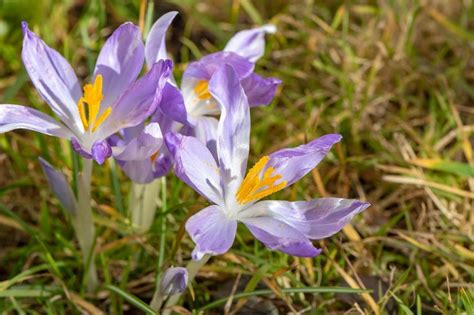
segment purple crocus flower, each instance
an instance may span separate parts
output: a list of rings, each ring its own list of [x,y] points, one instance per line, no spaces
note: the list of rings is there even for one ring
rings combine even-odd
[[[264,26],[236,33],[229,41],[223,51],[204,56],[200,60],[190,63],[183,75],[181,87],[182,97],[174,100],[180,104],[179,108],[187,111],[189,122],[192,128],[185,128],[182,133],[194,135],[204,142],[215,142],[215,133],[218,121],[212,116],[220,114],[220,109],[216,101],[209,92],[209,82],[216,71],[226,64],[231,65],[235,70],[247,96],[250,106],[268,105],[272,100],[281,81],[275,78],[264,78],[254,73],[255,63],[263,54],[265,46],[264,35],[268,33],[274,33],[277,29],[272,25],[264,25]],[[150,31],[146,44],[145,52],[148,63],[161,59],[166,58],[165,36],[167,29],[178,12],[170,12],[159,18]]]
[[[337,134],[328,134],[299,147],[283,149],[263,157],[246,173],[249,148],[250,120],[248,101],[238,74],[233,67],[227,65],[218,69],[209,82],[209,92],[219,104],[222,111],[217,129],[216,158],[204,144],[196,138],[178,134],[167,133],[165,139],[175,159],[175,174],[213,204],[192,216],[186,223],[186,229],[196,245],[192,255],[194,259],[200,259],[206,254],[214,255],[226,253],[233,244],[238,221],[244,223],[253,235],[268,247],[291,255],[309,257],[318,255],[321,250],[314,247],[310,240],[328,237],[342,229],[355,215],[370,205],[366,202],[336,198],[326,198],[295,202],[270,200],[260,201],[259,200],[294,183],[313,169],[324,157],[333,145],[341,140],[341,136]]]
[[[159,288],[161,295],[166,296],[172,295],[183,292],[186,289],[188,281],[188,273],[186,268],[180,267],[171,267],[166,270],[159,284]]]
[[[139,29],[131,23],[124,23],[111,35],[104,45],[98,57],[91,84],[85,84],[82,92],[77,78],[71,66],[59,53],[46,45],[36,34],[29,30],[25,21],[22,25],[24,35],[22,57],[26,69],[33,83],[40,94],[59,118],[60,122],[43,113],[28,107],[8,104],[0,105],[0,132],[6,132],[15,129],[27,129],[71,140],[74,149],[85,158],[94,160],[101,164],[113,153],[106,139],[121,129],[135,126],[141,123],[154,112],[161,99],[164,86],[171,73],[172,63],[168,60],[155,63],[147,74],[137,80],[138,75],[142,68],[144,57],[144,48]]]

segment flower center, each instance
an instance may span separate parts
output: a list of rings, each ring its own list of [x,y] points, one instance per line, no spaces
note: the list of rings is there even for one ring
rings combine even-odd
[[[197,95],[198,99],[203,100],[208,100],[212,97],[209,91],[209,82],[206,80],[200,80],[196,85],[194,89],[195,94]]]
[[[262,175],[259,175],[269,161],[269,156],[264,156],[252,167],[246,176],[238,190],[236,196],[238,203],[243,204],[258,200],[284,188],[288,181],[283,181],[276,185],[275,183],[283,177],[279,174],[273,174],[275,170],[273,167],[268,167]]]
[[[97,75],[93,84],[86,84],[83,89],[85,94],[79,100],[77,105],[81,120],[85,131],[90,131],[95,132],[98,127],[105,121],[112,111],[112,107],[108,107],[98,118],[101,102],[103,98],[102,89],[102,75]],[[87,108],[87,115],[86,112],[86,106]]]

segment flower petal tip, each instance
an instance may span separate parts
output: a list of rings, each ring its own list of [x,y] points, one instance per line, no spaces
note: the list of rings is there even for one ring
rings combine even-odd
[[[277,29],[276,25],[272,24],[266,24],[262,26],[262,29],[267,33],[272,34],[276,33]]]
[[[177,294],[182,292],[186,289],[188,281],[188,273],[186,269],[182,267],[171,267],[165,271],[164,275],[160,283],[160,293],[165,296]]]
[[[106,141],[98,141],[93,144],[92,149],[92,156],[96,162],[100,165],[102,165],[108,157],[109,158],[112,154],[112,150],[108,142]]]
[[[21,23],[21,27],[24,35],[26,35],[29,30],[28,23],[26,21],[22,21]]]
[[[313,140],[319,144],[317,145],[328,150],[335,144],[341,141],[343,137],[339,134],[327,134]]]
[[[165,134],[165,142],[171,154],[174,155],[176,154],[176,150],[180,143],[181,143],[182,137],[180,134],[176,134],[171,132],[167,132],[169,133]]]

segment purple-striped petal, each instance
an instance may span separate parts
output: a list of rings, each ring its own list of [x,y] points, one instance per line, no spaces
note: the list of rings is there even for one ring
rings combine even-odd
[[[257,203],[239,214],[242,217],[272,217],[289,225],[311,239],[320,239],[328,237],[340,231],[345,225],[349,223],[354,216],[369,207],[369,203],[357,200],[334,198],[321,198],[308,201],[298,201],[294,202],[284,201],[262,201]]]
[[[213,203],[223,205],[223,194],[221,186],[219,169],[211,153],[204,144],[195,138],[172,133],[168,133],[165,137],[166,143],[174,159],[174,171],[177,177],[184,181],[187,185],[191,186],[194,190]]]
[[[293,256],[308,257],[313,257],[320,254],[321,250],[314,247],[311,241],[301,232],[282,221],[269,217],[255,217],[241,219],[239,220],[244,223],[253,235],[267,247],[274,250],[278,250]]]
[[[153,173],[153,163],[150,159],[144,160],[125,161],[117,160],[117,162],[125,174],[133,181],[140,184],[146,184],[152,182],[156,178]]]
[[[224,51],[229,51],[234,52],[247,59],[252,62],[256,62],[264,53],[265,45],[265,39],[264,37],[266,33],[275,33],[277,28],[273,25],[264,25],[264,26],[248,30],[244,30],[237,33],[231,38],[224,49]]]
[[[205,144],[216,160],[216,162],[218,158],[217,153],[217,134],[219,121],[216,118],[203,116],[195,120],[194,135],[195,137]]]
[[[91,159],[93,158],[92,154],[88,152],[83,148],[79,142],[79,140],[74,137],[71,138],[71,143],[73,150],[81,156],[86,159]]]
[[[277,151],[269,155],[269,160],[265,167],[260,174],[262,174],[270,167],[274,168],[274,175],[278,174],[282,176],[282,179],[277,184],[282,181],[286,181],[286,187],[291,185],[303,177],[318,165],[320,161],[324,158],[335,143],[339,142],[342,138],[342,136],[338,134],[327,134],[308,143],[294,148],[288,148]]]
[[[151,70],[133,84],[126,90],[115,104],[111,106],[112,110],[110,115],[98,129],[101,138],[106,138],[118,131],[125,128],[135,126],[141,123],[155,111],[157,106],[161,100],[164,86],[171,72],[172,64],[170,60],[156,62]]]
[[[278,79],[270,77],[271,78],[264,78],[254,73],[241,81],[242,86],[248,98],[249,105],[252,107],[263,105],[267,105],[271,103],[275,95],[277,87],[283,82]]]
[[[183,97],[180,91],[176,87],[167,82],[163,90],[163,95],[160,103],[158,107],[158,110],[165,115],[170,119],[185,125],[189,124],[187,117],[187,113]]]
[[[210,54],[203,57],[200,60],[190,63],[183,75],[183,83],[187,78],[192,78],[200,80],[210,80],[214,73],[225,64],[232,66],[238,77],[240,79],[247,77],[254,71],[254,64],[246,59],[232,52],[218,52],[216,53]]]
[[[148,67],[150,67],[156,62],[161,59],[168,59],[166,48],[166,33],[173,20],[178,13],[175,11],[171,11],[161,16],[154,24],[150,30],[149,34],[148,34],[145,46],[145,56]]]
[[[136,79],[142,68],[144,60],[144,48],[139,28],[130,22],[127,22],[118,27],[106,41],[99,54],[95,68],[94,76],[101,74],[103,78],[103,93],[104,97],[102,104],[109,106],[115,102],[120,96]]]
[[[73,70],[67,61],[56,51],[47,46],[36,34],[30,31],[26,22],[22,22],[22,27],[24,35],[23,41],[22,58],[25,67],[35,87],[42,97],[49,105],[55,113],[68,127],[77,132],[82,132],[83,128],[81,124],[77,107],[77,102],[82,95],[78,80]]]
[[[113,153],[115,158],[122,161],[139,161],[151,158],[155,153],[156,154],[161,147],[163,143],[163,138],[162,133],[160,127],[158,123],[150,123],[143,127],[138,135],[125,145],[121,147],[114,147]]]
[[[160,282],[160,286],[159,287],[161,295],[166,296],[175,294],[183,292],[186,289],[188,281],[188,273],[186,268],[180,267],[173,267],[167,269],[164,274]]]
[[[63,125],[55,120],[51,117],[43,113],[32,108],[18,105],[4,104],[0,104],[0,133],[2,133],[17,129],[26,129],[31,130],[45,134],[62,138],[69,139],[73,138],[73,133]]]
[[[221,109],[221,115],[218,126],[217,137],[217,149],[219,161],[219,165],[223,179],[226,185],[226,197],[233,198],[246,172],[249,149],[250,125],[250,116],[248,103],[244,92],[240,84],[238,76],[231,66],[225,65],[215,73],[209,84],[209,90],[212,95],[220,105]]]
[[[165,145],[163,145],[158,156],[157,157],[153,165],[153,174],[154,178],[158,178],[164,176],[166,176],[170,171],[173,165],[173,158]]]
[[[192,253],[193,260],[200,260],[205,254],[216,255],[226,253],[231,247],[235,238],[237,226],[237,221],[228,219],[222,210],[219,206],[212,205],[200,211],[188,219],[185,226],[188,233],[196,245],[196,246]]]
[[[42,158],[40,156],[39,161],[44,173],[47,177],[48,183],[53,192],[59,200],[61,204],[69,213],[73,215],[77,213],[76,199],[75,198],[72,190],[64,174],[55,169],[52,165]]]

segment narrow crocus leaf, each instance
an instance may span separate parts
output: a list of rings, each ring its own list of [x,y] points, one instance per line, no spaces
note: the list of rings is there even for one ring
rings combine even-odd
[[[44,173],[53,192],[59,200],[62,206],[70,213],[74,215],[77,211],[76,206],[77,203],[71,188],[64,174],[55,169],[52,165],[42,158],[40,156],[39,161]]]
[[[410,162],[418,166],[425,168],[444,172],[466,177],[474,177],[474,166],[464,163],[452,161],[448,161],[439,159],[414,159],[410,161]]]
[[[160,282],[160,293],[164,296],[171,295],[183,292],[186,289],[188,281],[188,274],[186,268],[178,267],[173,267],[166,270],[164,275]]]

